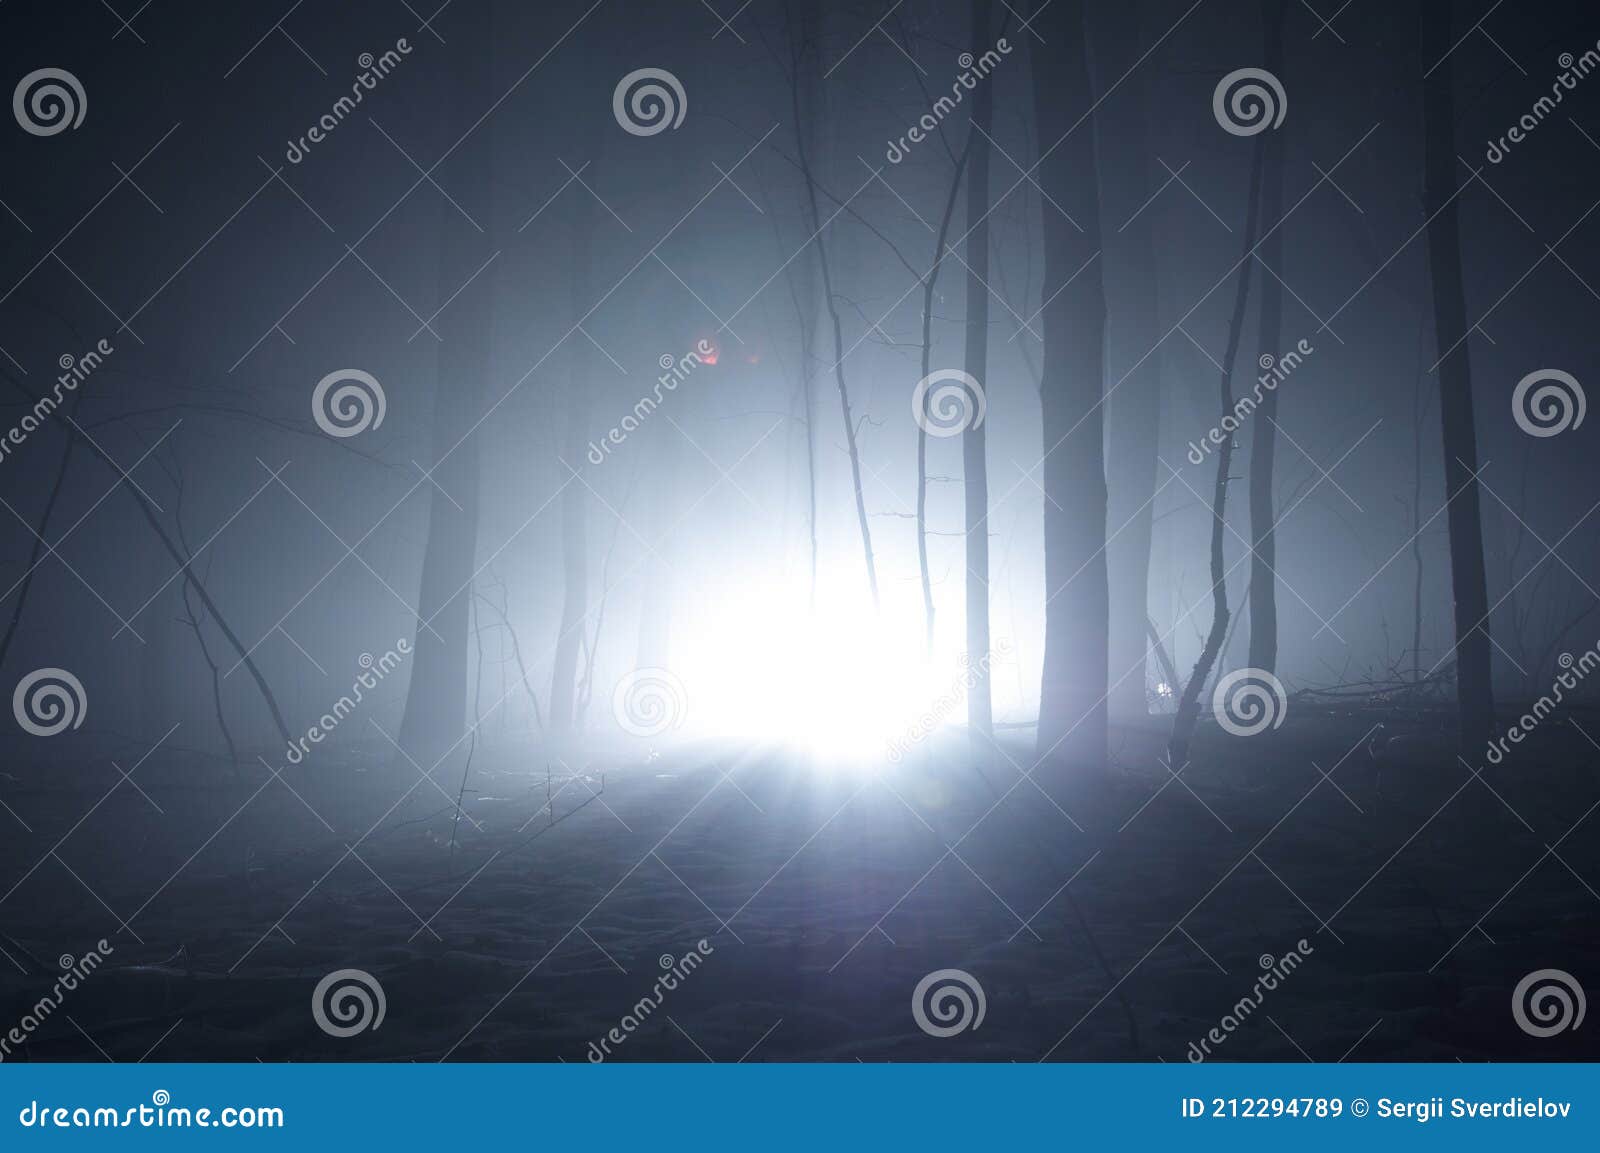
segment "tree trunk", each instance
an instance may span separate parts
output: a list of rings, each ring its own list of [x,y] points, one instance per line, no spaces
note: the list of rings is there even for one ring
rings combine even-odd
[[[1265,390],[1259,407],[1253,416],[1249,481],[1250,534],[1253,549],[1248,597],[1249,613],[1248,666],[1271,673],[1276,671],[1278,644],[1273,484],[1278,390]],[[1263,174],[1262,219],[1271,232],[1261,246],[1261,258],[1270,271],[1262,276],[1258,342],[1262,355],[1278,358],[1280,351],[1283,289],[1277,278],[1283,274],[1283,230],[1275,227],[1283,213],[1284,138],[1280,131],[1265,131],[1266,151]],[[1284,0],[1263,0],[1264,68],[1278,77],[1283,74],[1283,30],[1286,12]]]
[[[570,733],[574,724],[578,660],[584,640],[588,587],[588,552],[585,509],[588,487],[575,475],[561,494],[561,535],[563,562],[563,598],[559,632],[554,651],[550,700],[551,735],[560,738]],[[563,457],[568,466],[580,472],[586,467],[587,398],[593,383],[589,371],[592,347],[581,332],[567,337],[568,373]],[[594,221],[593,198],[585,194],[573,202],[572,245],[569,268],[573,324],[580,324],[591,306],[589,276]]]
[[[1180,696],[1169,746],[1169,763],[1174,772],[1187,765],[1190,742],[1197,722],[1200,697],[1225,640],[1231,615],[1227,600],[1224,548],[1227,488],[1235,436],[1227,434],[1218,450],[1211,505],[1212,523],[1209,552],[1213,618],[1200,655]],[[1231,381],[1241,340],[1254,264],[1253,253],[1260,229],[1261,193],[1268,137],[1276,129],[1266,128],[1255,137],[1243,241],[1245,257],[1240,261],[1238,285],[1220,377],[1220,414],[1230,417],[1234,403]]]
[[[832,271],[824,235],[825,227],[821,217],[808,139],[808,125],[800,101],[802,70],[820,66],[820,46],[816,38],[820,31],[820,11],[816,0],[811,0],[803,6],[798,28],[790,19],[792,46],[791,102],[795,125],[798,160],[805,188],[807,219],[822,284],[823,301],[832,332],[834,378],[840,402],[852,480],[854,500],[869,589],[874,609],[879,608],[879,592],[855,425],[844,368],[845,351],[842,324],[834,291]]]
[[[1055,0],[1034,20],[1043,41],[1032,46],[1036,122],[1042,160],[1038,170],[1044,194],[1043,356],[1040,391],[1043,438],[1045,637],[1037,745],[1039,759],[1103,770],[1107,753],[1106,702],[1109,617],[1105,541],[1107,507],[1102,418],[1105,300],[1099,268],[1072,276],[1101,246],[1093,131],[1077,119],[1092,104],[1084,39],[1084,0]],[[1055,205],[1072,213],[1076,228]]]
[[[966,605],[967,690],[968,730],[988,741],[993,733],[989,659],[990,646],[988,498],[985,427],[974,418],[962,433],[965,509]],[[986,387],[989,314],[989,137],[993,126],[994,82],[991,78],[979,82],[972,107],[967,179],[967,260],[964,370],[981,391]],[[992,0],[973,0],[970,52],[975,60],[990,48]]]
[[[923,282],[921,341],[921,379],[926,380],[931,373],[932,337],[932,322],[937,280],[943,265],[943,258],[957,198],[975,135],[969,131],[968,141],[957,160],[936,236],[933,260]],[[928,479],[927,472],[927,430],[925,422],[918,421],[916,522],[920,577],[924,602],[926,651],[931,655],[934,646],[935,618],[930,564],[928,559],[926,503]]]
[[[1439,363],[1440,407],[1455,630],[1460,732],[1463,750],[1482,746],[1492,736],[1494,720],[1487,594],[1477,473],[1477,455],[1456,192],[1458,155],[1455,137],[1455,109],[1451,60],[1453,6],[1450,0],[1428,0],[1421,6],[1423,59],[1438,62],[1423,82],[1424,120],[1424,180],[1423,195]]]
[[[419,622],[399,743],[425,770],[461,739],[466,729],[469,606],[471,602],[479,507],[479,429],[469,432],[483,408],[492,326],[492,269],[461,288],[481,266],[484,240],[452,207],[441,202],[439,224],[440,300],[461,289],[435,322],[440,335],[432,426],[433,462],[429,518],[418,602]],[[448,121],[454,135],[466,131],[495,98],[490,65],[492,41],[488,3],[467,6],[455,22],[462,27],[453,38]],[[451,162],[460,188],[487,191],[490,186],[490,135],[487,125],[463,145]]]
[[[1151,193],[1147,98],[1142,71],[1134,71],[1096,111],[1102,216],[1114,226],[1105,231],[1102,269],[1108,306],[1107,353],[1110,391],[1105,404],[1109,533],[1106,554],[1109,582],[1110,623],[1109,640],[1110,711],[1117,716],[1143,718],[1148,714],[1147,637],[1149,575],[1160,424],[1161,364],[1157,266],[1154,241],[1155,207],[1146,205]],[[1128,73],[1140,56],[1139,4],[1090,4],[1090,48],[1096,93],[1104,93]]]

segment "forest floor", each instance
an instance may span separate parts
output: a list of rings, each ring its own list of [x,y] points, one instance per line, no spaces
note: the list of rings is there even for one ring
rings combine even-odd
[[[1535,1039],[1517,1028],[1510,1005],[1514,985],[1532,969],[1561,968],[1600,990],[1600,811],[1600,717],[1547,722],[1499,766],[1462,763],[1444,723],[1358,709],[1307,717],[1247,740],[1205,725],[1180,777],[1163,766],[1164,724],[1114,731],[1117,767],[1108,782],[1060,782],[1032,773],[1027,731],[979,759],[957,738],[932,742],[878,773],[826,772],[781,749],[689,750],[566,769],[508,747],[478,751],[452,848],[456,777],[433,784],[384,760],[219,773],[214,762],[161,748],[148,757],[44,771],[12,765],[0,779],[0,824],[0,1032],[24,1016],[56,979],[58,955],[81,956],[103,937],[115,951],[7,1059],[222,1060],[582,1060],[653,991],[662,964],[705,945],[704,960],[610,1049],[616,1060],[1181,1060],[1215,1027],[1217,1060],[1558,1059],[1600,1056],[1600,1027]],[[309,1012],[313,988],[327,972],[361,968],[380,980],[388,1006],[381,1027],[346,1039],[324,1035]],[[932,969],[964,969],[982,985],[987,1008],[980,1027],[942,1038],[924,1034],[912,1016],[913,988]],[[1304,941],[1307,958],[1232,1029],[1225,1022],[1265,970]]]

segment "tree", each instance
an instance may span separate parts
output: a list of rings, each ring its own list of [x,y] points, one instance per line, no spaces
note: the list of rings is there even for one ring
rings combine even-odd
[[[1456,644],[1456,676],[1462,748],[1481,746],[1491,738],[1494,722],[1488,604],[1477,470],[1477,455],[1457,201],[1458,148],[1456,144],[1451,0],[1426,0],[1421,6],[1423,59],[1435,62],[1423,80],[1424,179],[1423,197],[1437,345],[1441,353],[1438,365],[1448,531]]]
[[[1224,549],[1226,526],[1227,487],[1235,440],[1232,434],[1225,436],[1218,450],[1210,509],[1211,517],[1209,560],[1213,617],[1199,657],[1181,692],[1169,744],[1169,761],[1173,771],[1180,771],[1187,762],[1190,742],[1197,722],[1200,696],[1228,636],[1231,613],[1228,605]],[[1219,380],[1221,418],[1231,420],[1234,405],[1232,382],[1247,308],[1261,219],[1261,196],[1268,137],[1276,130],[1267,126],[1255,136],[1250,174],[1243,245],[1245,251],[1237,266],[1239,278]]]
[[[1278,397],[1276,389],[1266,390],[1253,417],[1249,482],[1250,531],[1252,551],[1248,602],[1250,620],[1248,666],[1275,673],[1278,645],[1276,590],[1273,481]],[[1270,229],[1262,244],[1261,259],[1267,271],[1261,285],[1258,344],[1264,356],[1278,357],[1281,337],[1282,289],[1278,279],[1282,270],[1283,230],[1275,226],[1283,214],[1284,137],[1277,131],[1266,131],[1261,212]],[[1275,76],[1283,73],[1283,34],[1286,12],[1283,0],[1263,0],[1264,67]]]
[[[434,758],[452,747],[465,732],[468,661],[468,612],[472,597],[479,505],[479,452],[475,425],[483,410],[492,327],[493,269],[475,277],[482,263],[478,234],[452,208],[442,205],[439,228],[439,267],[441,298],[460,291],[439,316],[440,337],[432,429],[433,465],[428,527],[418,602],[419,621],[399,745],[428,770]],[[467,134],[496,97],[489,60],[493,44],[489,3],[466,5],[456,19],[462,28],[453,37],[447,121],[456,133]],[[454,163],[462,188],[489,189],[492,160],[488,133],[463,140]]]
[[[1107,495],[1104,468],[1102,403],[1104,362],[1105,298],[1099,268],[1082,268],[1102,244],[1094,148],[1083,111],[1092,107],[1085,42],[1083,0],[1054,0],[1033,21],[1042,40],[1032,44],[1032,73],[1040,156],[1037,169],[1045,199],[1041,207],[1044,245],[1042,361],[1040,392],[1043,439],[1045,638],[1037,743],[1039,758],[1103,767],[1107,749],[1106,704],[1109,616],[1105,542]]]
[[[962,432],[966,571],[966,643],[969,682],[967,698],[969,730],[986,739],[992,737],[993,725],[988,655],[990,650],[988,497],[985,428],[975,415]],[[980,81],[972,108],[967,179],[967,261],[964,371],[980,390],[986,388],[989,315],[989,139],[993,123],[993,77]],[[972,0],[971,55],[976,60],[989,50],[992,19],[992,0]]]
[[[866,509],[857,434],[844,367],[846,355],[842,324],[825,235],[835,211],[826,222],[821,217],[817,180],[813,171],[812,149],[808,143],[810,132],[806,114],[815,110],[803,110],[801,100],[802,78],[806,69],[820,70],[820,36],[821,14],[819,0],[804,0],[798,20],[786,4],[791,54],[789,73],[792,113],[795,123],[797,161],[803,179],[810,240],[821,276],[824,307],[831,327],[834,358],[832,368],[841,407],[847,450],[851,468],[854,499],[870,594],[875,609],[879,607],[878,583],[868,515]]]
[[[1110,614],[1109,644],[1110,708],[1114,714],[1142,718],[1147,714],[1148,590],[1161,412],[1161,367],[1157,269],[1154,241],[1154,208],[1149,208],[1151,149],[1148,140],[1148,108],[1142,73],[1130,74],[1140,54],[1139,5],[1132,3],[1089,5],[1090,56],[1095,87],[1103,102],[1096,111],[1101,218],[1124,223],[1105,232],[1102,265],[1108,308],[1107,350],[1109,379],[1106,409],[1109,538],[1106,545]]]
[[[592,360],[590,341],[569,330],[566,351],[568,368],[562,455],[567,468],[574,470],[561,494],[561,545],[563,561],[563,595],[559,629],[554,652],[550,698],[550,722],[552,735],[559,737],[569,733],[574,725],[579,654],[584,642],[588,592],[588,544],[585,508],[588,486],[580,475],[586,464],[587,398],[593,384],[589,371]],[[590,269],[595,215],[593,198],[585,192],[574,199],[569,272],[573,330],[582,324],[590,308]]]

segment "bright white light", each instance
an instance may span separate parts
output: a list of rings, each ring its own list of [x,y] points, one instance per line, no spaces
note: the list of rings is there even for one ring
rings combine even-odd
[[[695,735],[789,744],[814,753],[819,767],[858,767],[887,763],[894,744],[908,745],[932,727],[966,719],[960,667],[953,652],[937,650],[928,658],[918,603],[911,614],[874,613],[858,572],[819,574],[818,602],[812,612],[805,583],[792,581],[782,587],[729,581],[698,589],[696,614],[673,632],[673,666],[689,689],[689,727]]]

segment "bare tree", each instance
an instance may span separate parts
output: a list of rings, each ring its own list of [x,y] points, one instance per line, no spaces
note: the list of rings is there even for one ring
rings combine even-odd
[[[1439,352],[1440,411],[1454,610],[1457,691],[1460,716],[1460,736],[1464,749],[1484,744],[1491,736],[1494,724],[1488,603],[1479,494],[1476,439],[1457,203],[1457,164],[1454,86],[1451,58],[1453,46],[1452,0],[1425,0],[1421,6],[1423,58],[1435,62],[1423,78],[1424,177],[1423,198],[1435,320],[1434,329]]]
[[[969,683],[967,701],[969,730],[985,739],[992,737],[993,725],[988,655],[990,650],[988,496],[985,427],[973,416],[962,433],[966,571],[966,633]],[[987,374],[989,311],[989,217],[991,213],[989,181],[989,138],[993,127],[994,85],[992,78],[979,83],[971,114],[970,157],[967,176],[967,261],[964,371],[983,390]],[[972,0],[971,55],[976,61],[989,51],[992,22],[992,0]]]
[[[1043,439],[1045,638],[1037,744],[1039,757],[1103,768],[1106,760],[1109,608],[1105,553],[1107,492],[1104,471],[1103,422],[1105,299],[1099,267],[1083,268],[1102,247],[1093,133],[1079,111],[1092,106],[1085,42],[1084,0],[1057,0],[1041,10],[1034,22],[1042,41],[1032,45],[1035,112],[1041,159],[1037,169],[1044,194],[1043,351],[1040,392]]]
[[[797,148],[797,161],[803,180],[810,237],[822,283],[824,305],[832,331],[834,360],[832,370],[840,401],[848,455],[851,467],[854,499],[870,594],[875,608],[879,606],[878,583],[868,515],[866,509],[856,425],[852,412],[844,365],[846,355],[843,332],[825,234],[835,212],[826,221],[822,219],[805,114],[800,97],[803,72],[808,69],[820,71],[820,35],[821,9],[819,0],[802,0],[798,19],[790,3],[785,5],[790,47],[789,78]]]
[[[429,519],[418,601],[419,620],[399,744],[425,765],[456,742],[466,725],[469,623],[478,525],[480,468],[476,424],[483,409],[492,326],[493,270],[479,274],[482,242],[456,212],[440,208],[439,261],[441,299],[459,291],[442,313],[432,428],[433,444]],[[456,50],[452,52],[447,123],[466,134],[493,100],[491,4],[468,5],[457,18]],[[464,187],[490,188],[491,144],[486,132],[465,140],[452,161]]]
[[[1248,665],[1273,673],[1277,666],[1278,639],[1276,591],[1273,479],[1278,395],[1276,389],[1267,389],[1253,418],[1249,480],[1250,531],[1252,551],[1248,603],[1250,615]],[[1261,244],[1261,259],[1266,269],[1261,286],[1258,343],[1263,356],[1278,357],[1281,337],[1282,295],[1283,229],[1275,227],[1283,213],[1284,136],[1271,129],[1263,134],[1266,141],[1263,176],[1262,215],[1273,226]],[[1262,7],[1264,30],[1264,67],[1275,76],[1283,73],[1283,30],[1286,13],[1284,0],[1264,0]]]
[[[1140,56],[1140,4],[1129,2],[1088,5],[1090,56],[1096,93],[1102,102],[1096,110],[1101,211],[1103,219],[1121,224],[1104,230],[1103,274],[1108,307],[1107,337],[1109,389],[1106,404],[1109,539],[1106,546],[1110,607],[1109,662],[1111,710],[1118,715],[1143,717],[1147,714],[1148,594],[1162,389],[1157,267],[1154,234],[1155,209],[1149,207],[1151,154],[1146,90],[1142,72],[1133,72]]]
[[[567,468],[574,470],[561,494],[561,543],[563,562],[563,596],[559,630],[554,651],[550,697],[550,732],[558,737],[568,734],[574,725],[579,654],[584,642],[588,592],[588,545],[585,506],[588,489],[580,471],[585,467],[588,395],[593,383],[588,372],[592,359],[589,341],[569,334],[567,341],[568,371],[562,456]],[[595,214],[592,198],[584,194],[575,201],[571,225],[570,300],[574,328],[580,327],[590,308],[590,268]]]
[[[1235,442],[1234,435],[1227,435],[1219,446],[1211,502],[1211,524],[1209,560],[1213,617],[1198,659],[1180,694],[1169,744],[1169,762],[1176,772],[1187,763],[1189,746],[1198,719],[1199,699],[1228,634],[1231,614],[1227,599],[1224,547],[1226,527],[1227,487]],[[1267,128],[1255,136],[1243,240],[1244,254],[1238,265],[1238,283],[1219,380],[1220,412],[1224,418],[1231,418],[1234,404],[1232,381],[1241,340],[1260,229],[1262,188],[1268,137],[1276,130]]]

